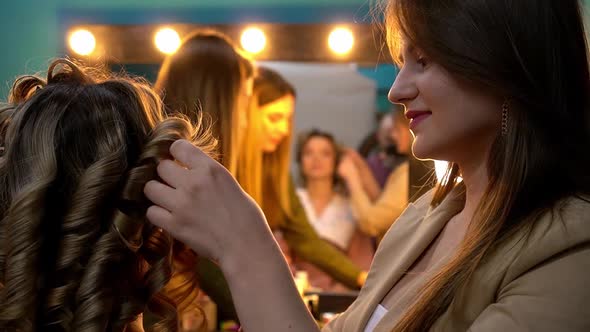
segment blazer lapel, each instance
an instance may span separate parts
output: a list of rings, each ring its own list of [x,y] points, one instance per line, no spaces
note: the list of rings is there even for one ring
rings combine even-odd
[[[362,332],[377,306],[394,286],[435,239],[442,230],[451,217],[460,211],[463,202],[457,199],[457,187],[449,195],[439,206],[433,209],[429,208],[426,212],[422,209],[417,209],[414,204],[410,204],[405,212],[390,229],[384,238],[376,254],[367,282],[375,285],[367,291],[365,304],[361,310],[362,314],[354,331]],[[387,315],[382,320],[386,321]]]

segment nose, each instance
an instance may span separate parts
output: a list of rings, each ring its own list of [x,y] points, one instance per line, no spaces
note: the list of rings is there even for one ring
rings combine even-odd
[[[408,102],[412,101],[418,94],[418,90],[415,84],[414,79],[411,73],[402,67],[389,91],[388,96],[389,101],[395,104],[402,104],[406,106]]]

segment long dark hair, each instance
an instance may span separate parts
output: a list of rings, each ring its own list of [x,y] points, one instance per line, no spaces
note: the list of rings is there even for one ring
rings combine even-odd
[[[157,177],[156,168],[159,159],[170,158],[168,148],[176,139],[190,139],[207,150],[208,135],[195,136],[197,130],[189,121],[179,118],[165,118],[160,99],[144,80],[93,74],[62,58],[50,64],[46,80],[33,76],[25,76],[16,81],[10,94],[10,104],[0,111],[0,218],[0,330],[5,331],[124,331],[146,308],[163,318],[152,327],[163,331],[176,330],[177,320],[175,306],[186,298],[172,298],[161,291],[173,276],[173,239],[165,232],[151,225],[145,217],[149,202],[142,193],[146,182]]]
[[[238,105],[239,95],[248,79],[253,78],[254,72],[254,65],[227,36],[213,30],[201,30],[193,33],[186,38],[177,52],[165,59],[159,74],[154,88],[160,92],[169,113],[173,114],[179,112],[195,121],[205,114],[207,119],[212,121],[212,131],[215,138],[219,140],[220,154],[220,162],[235,175],[238,146],[238,129],[237,120],[240,112],[246,112],[247,105]]]
[[[488,162],[489,184],[471,223],[465,239],[456,255],[423,289],[418,300],[403,316],[395,331],[427,331],[447,308],[458,288],[468,280],[484,256],[504,239],[519,229],[531,227],[538,215],[553,209],[558,201],[566,197],[590,192],[589,151],[589,99],[590,85],[587,49],[580,0],[548,1],[528,0],[512,1],[490,0],[389,0],[385,14],[388,42],[394,58],[398,58],[400,51],[400,39],[403,35],[431,59],[442,66],[458,80],[478,86],[509,102],[507,134],[502,137],[500,129],[493,144]],[[437,206],[456,184],[460,171],[457,165],[451,164],[444,181],[436,189],[432,205]]]

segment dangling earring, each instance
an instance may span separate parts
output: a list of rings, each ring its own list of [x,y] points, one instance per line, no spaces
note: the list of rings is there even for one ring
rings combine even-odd
[[[506,99],[503,104],[502,107],[502,115],[501,132],[503,138],[507,135],[508,129],[509,108],[509,99]]]

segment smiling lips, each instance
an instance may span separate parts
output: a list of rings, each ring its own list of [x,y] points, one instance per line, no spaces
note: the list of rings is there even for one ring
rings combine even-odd
[[[410,124],[409,125],[410,129],[414,129],[417,125],[427,118],[433,113],[429,111],[412,111],[405,112],[405,116],[410,120]]]

